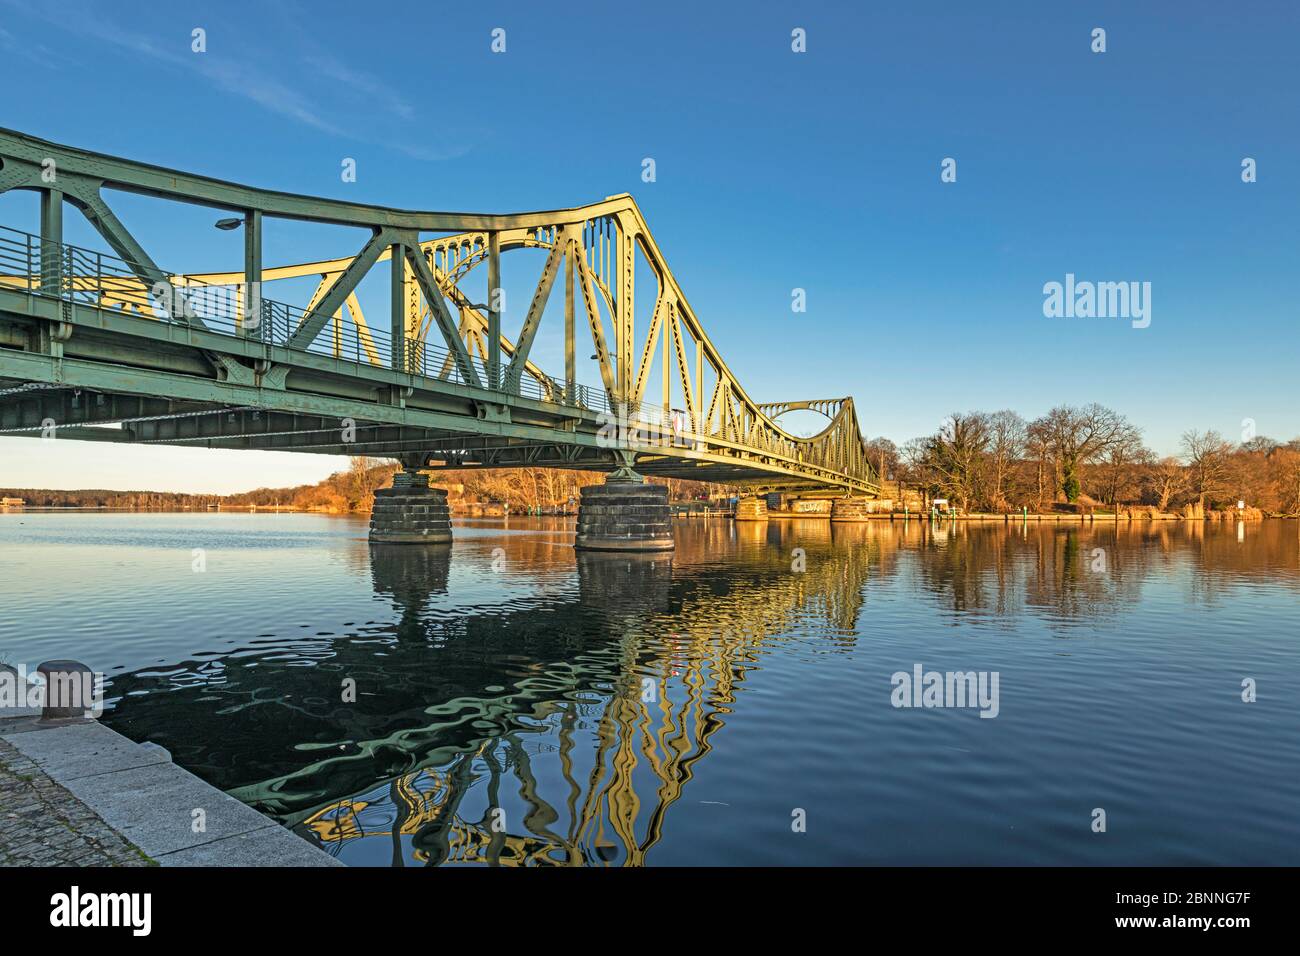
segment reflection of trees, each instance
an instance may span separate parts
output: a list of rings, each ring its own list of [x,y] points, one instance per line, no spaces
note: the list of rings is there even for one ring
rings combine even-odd
[[[1189,586],[1192,599],[1208,604],[1217,602],[1232,590],[1248,584],[1285,582],[1293,589],[1300,588],[1300,521],[1285,520],[1260,522],[1179,522],[1185,547],[1178,549],[1198,572],[1190,577]]]
[[[922,539],[916,551],[918,586],[934,595],[943,605],[964,615],[1014,616],[1030,608],[1058,620],[1084,620],[1108,616],[1137,601],[1153,560],[1151,552],[1130,536],[1127,523],[1119,530],[1112,524],[1039,524],[952,522],[923,523]]]
[[[1300,522],[1251,523],[1242,528],[1240,541],[1234,525],[1220,526],[1199,521],[1116,522],[1100,520],[1086,523],[1006,523],[922,522],[915,549],[917,585],[953,611],[1009,617],[1029,611],[1046,615],[1056,622],[1090,623],[1115,615],[1140,600],[1144,586],[1156,577],[1168,580],[1171,570],[1183,569],[1197,599],[1213,600],[1224,590],[1253,577],[1288,578],[1293,586],[1299,586]]]

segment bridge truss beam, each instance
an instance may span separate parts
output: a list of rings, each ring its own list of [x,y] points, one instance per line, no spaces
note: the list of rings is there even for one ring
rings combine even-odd
[[[488,444],[463,448],[454,460],[495,468],[536,461],[562,467],[615,468],[630,454],[644,473],[752,483],[755,487],[813,487],[867,495],[878,491],[851,399],[763,406],[751,400],[703,329],[631,197],[623,194],[587,206],[533,213],[494,215],[406,211],[261,190],[54,144],[0,129],[0,191],[26,188],[42,196],[41,234],[0,229],[0,379],[73,390],[49,416],[70,435],[108,440],[378,454],[419,449],[423,443],[483,437]],[[122,190],[239,213],[246,232],[242,272],[180,274],[166,272],[112,210],[105,190]],[[370,236],[358,251],[338,259],[273,267],[262,261],[262,225],[275,218],[364,228]],[[547,253],[534,293],[513,341],[500,330],[506,313],[498,300],[503,256],[530,247]],[[551,378],[530,359],[554,284],[564,276],[564,375]],[[386,260],[393,318],[387,333],[366,323],[356,292],[365,275]],[[63,204],[81,211],[113,252],[80,249],[62,242]],[[321,283],[304,309],[266,296],[266,287],[280,279],[315,274]],[[808,438],[788,433],[775,420],[793,407],[832,409],[826,429]],[[0,428],[32,429],[33,399],[0,389]],[[578,310],[584,312],[600,386],[579,384]],[[613,449],[601,436],[627,419],[656,426],[668,440],[624,439]],[[312,416],[369,423],[359,430],[370,442],[332,442]],[[646,328],[638,330],[636,273],[639,262],[653,275]],[[488,267],[489,303],[472,303],[460,283],[483,263]],[[77,391],[93,394],[103,420],[88,418]],[[660,369],[659,395],[650,398],[654,366]],[[90,428],[115,420],[121,429]]]

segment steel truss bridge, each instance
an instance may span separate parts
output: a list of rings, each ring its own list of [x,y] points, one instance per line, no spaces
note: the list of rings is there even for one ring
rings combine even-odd
[[[730,483],[758,491],[877,495],[852,398],[759,404],[751,399],[715,348],[671,272],[632,197],[625,194],[574,209],[499,215],[407,211],[257,189],[46,142],[15,131],[0,130],[0,193],[19,188],[40,193],[40,234],[0,226],[0,434],[87,440],[391,457],[412,468],[541,466],[601,470],[632,467],[642,474]],[[242,271],[176,274],[165,271],[111,209],[105,191],[123,191],[235,214],[218,225],[244,230]],[[354,255],[323,261],[268,267],[262,256],[263,223],[267,218],[362,228],[370,235]],[[530,302],[513,339],[503,331],[502,254],[529,248],[546,256]],[[553,287],[563,275],[564,374],[552,377],[529,359]],[[386,261],[391,314],[383,327],[370,325],[357,298],[359,282]],[[81,213],[111,252],[64,243],[65,208]],[[829,422],[819,434],[800,438],[778,425],[780,415],[799,409],[822,413]],[[635,309],[638,258],[654,277],[653,310],[638,324]],[[303,276],[318,280],[310,300],[298,307],[268,294]],[[473,302],[465,277],[485,266],[487,303]],[[585,371],[598,372],[599,385],[579,383],[579,358]]]

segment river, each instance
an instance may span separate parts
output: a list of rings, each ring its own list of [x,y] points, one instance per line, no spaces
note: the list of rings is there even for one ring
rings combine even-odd
[[[679,519],[672,558],[575,554],[572,519],[458,520],[452,547],[369,546],[363,520],[298,514],[13,512],[0,515],[0,661],[32,668],[45,659],[75,657],[107,675],[106,723],[129,737],[166,746],[176,762],[355,865],[954,864],[1300,864],[1300,523],[970,524]],[[942,683],[932,698],[910,685],[934,670]],[[955,697],[968,673],[970,697]]]

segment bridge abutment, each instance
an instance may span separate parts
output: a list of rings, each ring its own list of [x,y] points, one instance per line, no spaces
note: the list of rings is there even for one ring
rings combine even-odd
[[[411,470],[395,473],[392,487],[378,490],[375,495],[368,540],[375,543],[416,544],[448,544],[452,539],[446,489],[430,487],[428,476]]]
[[[671,551],[675,548],[666,486],[647,483],[628,469],[621,469],[602,484],[582,487],[580,498],[575,549],[590,551],[651,552]]]
[[[750,496],[742,496],[737,503],[734,520],[739,521],[763,521],[768,520],[768,510],[766,498],[762,496]]]
[[[869,499],[865,497],[845,497],[832,499],[831,521],[843,523],[852,522],[864,522],[869,520],[868,504]]]

